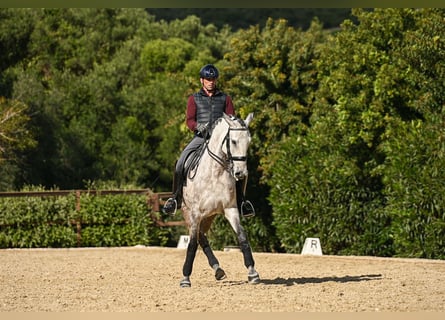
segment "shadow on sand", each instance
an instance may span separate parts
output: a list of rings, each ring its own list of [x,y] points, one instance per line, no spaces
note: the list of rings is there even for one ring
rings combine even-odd
[[[259,284],[270,285],[281,285],[288,286],[310,284],[316,284],[328,282],[346,283],[353,282],[371,281],[384,279],[381,274],[370,274],[366,275],[352,276],[334,277],[336,276],[328,277],[311,277],[291,278],[287,278],[287,279],[279,277],[274,279],[261,279]],[[224,280],[223,282],[227,285],[233,286],[234,285],[245,285],[247,281],[238,281]]]
[[[349,276],[349,275],[341,277],[334,277],[336,276],[328,277],[319,277],[321,278],[313,277],[289,278],[285,279],[280,277],[273,279],[261,279],[260,283],[268,285],[282,285],[289,286],[301,284],[315,284],[327,282],[336,282],[340,283],[357,282],[365,281],[382,280],[382,274],[367,274],[369,275]]]

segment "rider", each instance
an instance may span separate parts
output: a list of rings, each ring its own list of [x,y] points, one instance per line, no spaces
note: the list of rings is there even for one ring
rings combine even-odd
[[[212,125],[214,121],[221,117],[225,113],[231,116],[235,114],[233,103],[231,97],[219,90],[216,85],[219,72],[217,68],[211,64],[207,64],[200,69],[200,80],[202,87],[199,91],[189,96],[187,103],[186,118],[186,123],[189,129],[194,132],[194,137],[182,152],[176,164],[173,182],[173,196],[166,201],[163,208],[163,213],[174,215],[177,209],[181,207],[182,200],[183,174],[184,165],[189,155],[198,150],[205,140],[210,138]],[[244,199],[244,195],[247,179],[236,181],[237,200],[238,208],[244,217],[255,216],[255,211],[250,201]]]

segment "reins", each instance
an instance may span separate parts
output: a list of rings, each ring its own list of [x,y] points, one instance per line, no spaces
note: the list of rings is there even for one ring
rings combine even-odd
[[[230,162],[218,156],[218,155],[211,151],[209,147],[208,148],[209,143],[209,140],[206,140],[205,144],[205,148],[208,152],[211,158],[213,159],[228,171],[229,171],[230,167]]]

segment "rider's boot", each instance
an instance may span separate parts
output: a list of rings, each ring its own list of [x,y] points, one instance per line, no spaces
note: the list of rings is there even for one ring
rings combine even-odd
[[[163,213],[166,214],[171,215],[175,215],[177,208],[177,202],[176,197],[174,194],[173,197],[169,198],[165,203],[162,209]]]
[[[173,187],[172,185],[173,196],[166,201],[161,211],[165,214],[171,215],[175,215],[177,209],[179,209],[181,205],[182,196],[179,191],[180,188],[178,188],[179,180],[179,176],[176,170],[173,179]]]
[[[252,204],[249,200],[246,200],[244,196],[244,192],[246,185],[246,179],[244,179],[236,182],[237,204],[239,211],[242,216],[246,218],[255,216],[255,210]]]

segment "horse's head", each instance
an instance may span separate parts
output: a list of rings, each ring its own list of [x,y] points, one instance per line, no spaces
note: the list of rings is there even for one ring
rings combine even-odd
[[[219,159],[221,164],[227,169],[236,180],[243,179],[248,175],[247,166],[247,154],[251,139],[248,127],[253,117],[253,113],[250,113],[245,120],[224,114],[220,123],[215,126],[212,136],[221,142],[221,151],[223,154],[224,159]]]

